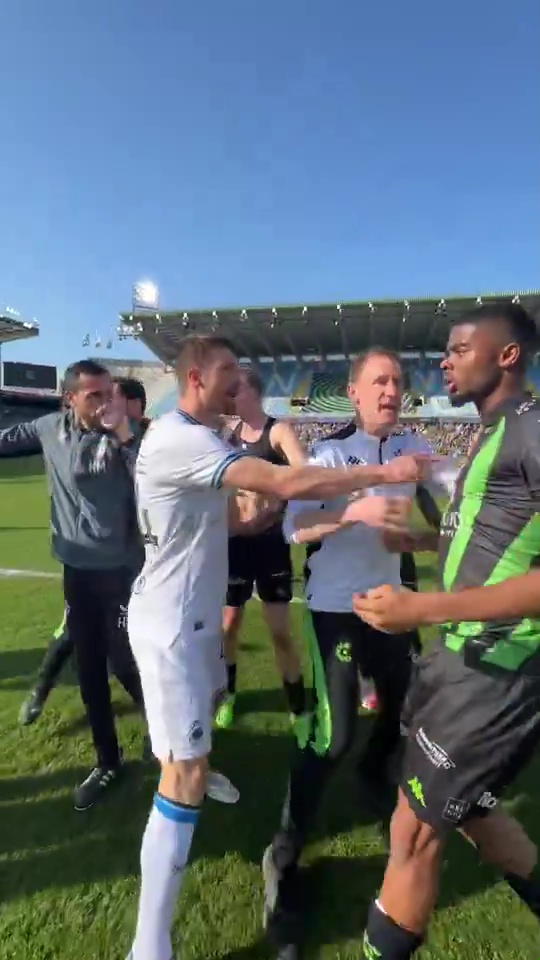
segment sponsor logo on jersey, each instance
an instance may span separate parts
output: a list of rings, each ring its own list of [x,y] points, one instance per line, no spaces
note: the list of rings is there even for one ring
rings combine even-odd
[[[356,466],[361,465],[365,465],[367,461],[363,458],[359,458],[355,456],[351,455],[350,455],[347,460],[347,464],[350,465],[354,465]]]
[[[484,792],[476,805],[484,809],[494,809],[498,803],[498,799],[489,792]]]
[[[449,537],[453,537],[462,526],[473,527],[474,520],[462,514],[459,510],[448,509],[443,513],[440,531],[441,536]]]
[[[454,798],[449,798],[447,801],[442,814],[444,820],[454,823],[459,823],[467,814],[470,808],[470,803],[467,801]]]
[[[120,603],[119,610],[118,620],[117,624],[119,629],[123,630],[127,630],[127,623],[128,607],[121,604]]]
[[[416,734],[416,741],[422,751],[432,765],[439,769],[449,770],[455,767],[454,762],[449,757],[445,750],[437,743],[429,739],[421,727]]]

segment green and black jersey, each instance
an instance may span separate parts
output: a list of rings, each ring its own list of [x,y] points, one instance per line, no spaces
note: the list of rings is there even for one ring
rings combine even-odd
[[[501,404],[484,420],[480,433],[458,478],[453,498],[442,518],[439,554],[441,585],[445,591],[457,591],[473,587],[496,584],[525,573],[540,565],[540,402],[529,397],[519,397]],[[451,650],[461,651],[469,663],[488,664],[511,671],[519,670],[535,656],[540,670],[540,617],[510,622],[473,622],[446,624],[443,633],[445,645]]]

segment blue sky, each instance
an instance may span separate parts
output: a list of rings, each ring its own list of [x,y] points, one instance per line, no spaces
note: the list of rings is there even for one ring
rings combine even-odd
[[[226,306],[460,293],[540,287],[540,3],[530,0],[509,4],[456,0],[452,4],[305,0],[181,2],[177,0],[98,0],[88,3],[59,0],[7,0],[0,7],[0,301],[41,322],[40,340],[5,347],[4,358],[64,364],[86,353],[80,344],[86,332],[106,338],[115,329],[118,310],[129,308],[132,282],[147,276],[159,283],[163,307]],[[145,356],[142,346],[114,343],[114,356]]]

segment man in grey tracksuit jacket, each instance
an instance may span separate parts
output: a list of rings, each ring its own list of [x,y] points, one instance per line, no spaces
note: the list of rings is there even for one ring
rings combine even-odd
[[[128,643],[125,620],[132,582],[142,563],[143,550],[136,517],[132,470],[138,447],[138,440],[123,417],[112,429],[104,429],[103,418],[112,401],[112,380],[105,369],[91,361],[81,361],[67,369],[65,381],[65,393],[69,409],[0,431],[0,458],[28,456],[42,452],[50,491],[52,553],[63,565],[67,623],[76,651],[80,688],[97,754],[97,765],[75,792],[76,809],[88,809],[116,780],[122,767],[112,711],[108,679],[107,660],[136,703],[142,707],[140,683]]]
[[[20,723],[24,726],[32,725],[40,717],[49,695],[55,686],[63,669],[74,653],[74,644],[66,624],[65,610],[62,622],[51,638],[41,664],[33,687],[23,702],[20,712]],[[143,383],[135,378],[115,377],[113,382],[116,399],[125,405],[126,413],[132,423],[135,434],[144,435],[151,422],[146,416],[147,397]],[[146,747],[149,754],[151,748],[147,739]]]

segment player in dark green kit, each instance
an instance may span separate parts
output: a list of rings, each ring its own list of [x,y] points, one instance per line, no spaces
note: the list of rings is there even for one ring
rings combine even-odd
[[[370,909],[363,948],[365,960],[408,960],[422,943],[437,896],[440,867],[448,831],[457,829],[478,848],[480,858],[498,868],[517,895],[540,920],[540,879],[534,876],[538,851],[517,822],[497,806],[503,792],[525,766],[540,742],[540,402],[524,392],[527,355],[537,347],[535,322],[519,304],[488,304],[468,315],[452,328],[443,364],[450,398],[456,406],[473,400],[481,415],[482,429],[457,480],[454,496],[443,517],[440,530],[440,592],[428,594],[398,593],[386,585],[354,600],[355,612],[376,629],[396,633],[430,624],[441,624],[441,638],[428,655],[420,660],[418,675],[410,691],[404,719],[408,732],[401,786],[391,828],[391,850],[381,893]]]

